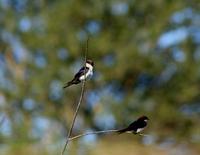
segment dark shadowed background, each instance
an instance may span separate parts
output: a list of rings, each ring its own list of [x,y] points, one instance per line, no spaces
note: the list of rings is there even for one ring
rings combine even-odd
[[[139,155],[143,154],[150,155],[196,155],[200,153],[200,54],[200,0],[160,0],[148,1],[130,0],[126,1],[120,0],[56,0],[0,0],[0,151],[2,155],[26,155],[59,155],[63,147],[76,105],[80,95],[81,85],[73,86],[63,91],[63,84],[72,79],[74,73],[83,65],[86,40],[90,35],[88,58],[95,61],[95,72],[93,78],[87,82],[85,96],[74,128],[73,135],[89,131],[116,129],[126,126],[141,115],[147,115],[150,119],[148,127],[144,133],[149,135],[144,137],[129,134],[121,135],[112,134],[106,135],[96,135],[88,136],[70,143],[66,154],[87,155]]]

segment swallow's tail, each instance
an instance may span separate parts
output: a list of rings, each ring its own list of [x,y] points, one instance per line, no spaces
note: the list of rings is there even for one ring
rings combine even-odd
[[[72,85],[73,83],[71,81],[66,84],[64,84],[66,85],[62,87],[65,88],[66,88]]]
[[[127,128],[119,130],[118,129],[117,133],[121,134],[127,131]]]
[[[66,85],[62,87],[65,88],[66,88],[74,84],[74,81],[73,80],[68,82],[65,84]]]
[[[77,84],[81,82],[79,79],[75,78],[74,79],[66,83],[64,87],[62,88],[66,88],[74,84]]]

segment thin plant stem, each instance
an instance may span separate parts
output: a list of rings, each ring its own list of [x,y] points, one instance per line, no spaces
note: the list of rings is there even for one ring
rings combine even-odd
[[[77,105],[76,110],[74,114],[72,122],[67,136],[67,140],[66,141],[63,149],[61,153],[61,155],[64,155],[64,153],[66,149],[69,142],[69,140],[71,136],[72,132],[75,122],[76,118],[78,114],[79,108],[80,110],[80,106],[82,102],[82,100],[84,95],[85,87],[86,78],[84,78],[83,83],[82,81],[81,93],[78,104]],[[85,58],[84,63],[85,61],[85,66],[84,75],[85,77],[86,68],[87,53],[88,51],[88,43],[89,39],[88,37],[86,45],[85,56],[84,56]]]
[[[85,133],[75,136],[71,138],[69,138],[69,142],[70,141],[80,138],[84,136],[96,134],[100,134],[105,133],[103,134],[107,133],[116,132],[119,130],[106,130],[104,131],[97,131]]]
[[[139,133],[140,136],[146,137],[150,136],[150,135]]]
[[[112,132],[116,133],[120,130],[112,129],[114,130],[109,130],[97,131],[89,132],[81,134],[78,135],[73,137],[69,138],[69,141],[72,141],[79,138],[90,135],[97,134],[101,134],[114,133]],[[144,136],[150,136],[145,134],[140,133],[135,135]],[[131,132],[124,132],[127,134],[134,134]]]

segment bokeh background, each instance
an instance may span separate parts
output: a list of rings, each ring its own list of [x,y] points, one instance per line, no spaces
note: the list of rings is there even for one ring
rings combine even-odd
[[[75,72],[83,65],[86,40],[90,35],[88,57],[95,61],[95,73],[92,79],[87,82],[83,103],[79,112],[74,129],[73,135],[89,131],[116,129],[124,127],[141,115],[146,114],[150,119],[148,127],[144,133],[150,135],[143,137],[129,134],[121,135],[112,134],[104,135],[94,135],[85,137],[70,143],[66,154],[87,155],[120,155],[124,154],[129,155],[154,154],[165,155],[196,155],[200,153],[200,38],[200,0],[156,0],[150,1],[128,0],[75,0],[0,0],[0,151],[2,155],[28,154],[33,155],[51,155],[60,154],[65,142],[74,111],[80,95],[81,85],[73,86],[63,91],[63,84],[70,80]]]

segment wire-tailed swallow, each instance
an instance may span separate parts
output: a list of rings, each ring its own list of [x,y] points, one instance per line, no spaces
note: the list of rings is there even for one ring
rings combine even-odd
[[[77,72],[72,80],[66,83],[66,85],[62,88],[66,88],[74,84],[78,84],[82,81],[87,79],[87,78],[92,76],[93,75],[93,71],[94,63],[92,60],[86,60],[86,65],[84,66]],[[84,74],[85,72],[85,76]]]
[[[129,127],[116,131],[120,134],[126,132],[131,132],[135,134],[139,133],[144,130],[144,129],[147,125],[147,123],[149,119],[147,116],[142,116],[140,117],[135,121],[128,126]]]

